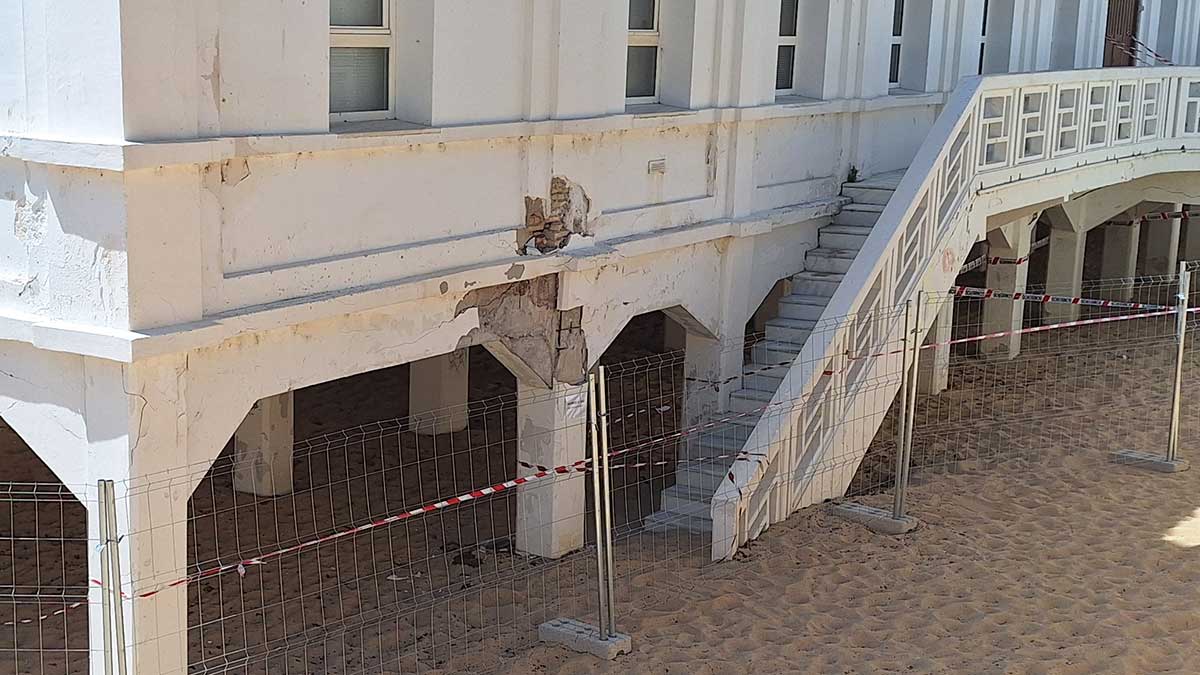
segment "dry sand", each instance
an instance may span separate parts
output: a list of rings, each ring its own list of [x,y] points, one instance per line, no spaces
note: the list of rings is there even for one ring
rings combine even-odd
[[[773,527],[729,563],[707,565],[708,541],[698,536],[628,533],[617,552],[620,629],[633,635],[636,652],[610,664],[545,645],[526,649],[533,624],[562,614],[590,617],[592,561],[587,550],[552,564],[476,546],[512,531],[512,496],[354,538],[270,565],[192,585],[192,663],[208,658],[209,672],[280,673],[714,673],[1200,673],[1200,469],[1166,476],[1107,464],[1105,451],[1118,446],[1160,448],[1169,349],[1143,359],[1114,333],[1103,353],[1037,359],[1034,339],[1020,362],[988,375],[966,360],[954,370],[951,393],[923,402],[926,436],[918,438],[922,461],[957,473],[930,473],[916,479],[909,507],[923,522],[919,529],[901,538],[881,537],[812,507]],[[206,483],[193,501],[200,514],[191,542],[193,563],[233,557],[427,500],[413,474],[444,479],[437,496],[513,470],[512,421],[498,418],[481,426],[489,461],[480,462],[458,441],[416,442],[406,433],[370,446],[337,448],[301,459],[305,493],[280,500],[238,498],[219,474]],[[385,371],[358,383],[331,385],[313,404],[304,429],[322,431],[385,416],[403,392],[405,378]],[[669,468],[622,474],[621,515],[633,521],[651,512]],[[85,672],[77,656],[68,664],[52,650],[41,663],[12,659],[12,642],[27,648],[33,631],[15,632],[0,641],[0,673]],[[862,475],[866,501],[886,504],[890,446],[884,433]],[[290,648],[226,670],[223,657],[266,642]],[[661,383],[632,396],[662,403],[674,397]],[[67,585],[82,583],[84,570],[77,563],[62,569]],[[1184,438],[1198,439],[1195,411],[1189,411]],[[46,623],[36,632],[52,640],[63,624]],[[1055,415],[1020,421],[1027,410],[1051,410]],[[1000,428],[971,428],[980,417],[1000,421]],[[13,569],[15,580],[37,578],[36,569]],[[43,467],[29,466],[29,479],[46,480]],[[1200,388],[1188,386],[1186,401],[1200,400]],[[1099,367],[1125,353],[1119,369]],[[1184,455],[1200,458],[1200,447],[1185,446]],[[70,631],[78,645],[81,624],[75,620]],[[670,460],[669,447],[650,456]],[[1141,327],[1126,339],[1153,334]]]
[[[801,512],[748,547],[732,562],[710,567],[685,580],[668,571],[640,576],[638,585],[672,589],[649,605],[621,606],[620,629],[633,635],[635,652],[610,665],[543,645],[505,667],[510,673],[820,673],[1200,673],[1200,469],[1170,476],[1099,464],[1086,455],[1055,466],[1015,464],[980,475],[940,475],[911,490],[912,511],[923,520],[920,529],[898,539],[877,535],[816,508]]]

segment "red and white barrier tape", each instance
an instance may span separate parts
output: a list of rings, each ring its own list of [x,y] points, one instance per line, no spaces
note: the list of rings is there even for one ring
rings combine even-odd
[[[988,265],[1019,265],[1026,264],[1030,258],[1028,255],[1017,258],[1010,258],[994,256],[982,256],[974,260],[967,263],[959,270],[959,274],[963,274]],[[1031,244],[1030,248],[1030,252],[1043,248],[1049,244],[1049,236]]]
[[[1155,310],[1176,309],[1170,306],[1164,305],[1117,301],[1100,299],[1032,293],[1014,292],[1007,292],[994,289],[960,286],[956,286],[949,289],[949,294],[958,297],[985,299],[998,299],[1046,304],[1065,304],[1115,309]]]
[[[521,462],[524,467],[538,469],[535,473],[486,487],[469,491],[458,496],[430,503],[423,506],[258,556],[247,558],[237,562],[217,566],[159,585],[153,589],[133,594],[120,593],[125,599],[143,599],[152,597],[169,589],[236,570],[243,577],[247,567],[265,564],[271,560],[330,542],[501,492],[550,477],[586,471],[591,459],[583,459],[571,464],[555,467],[538,467]],[[1033,333],[1065,328],[1109,323],[1172,314],[1176,309],[1168,308],[1160,311],[1081,320],[955,339],[923,345],[922,350],[935,349],[952,345],[995,339],[1012,335]],[[669,441],[693,435],[741,418],[759,415],[772,407],[794,403],[790,400],[772,403],[747,411],[732,414],[646,441],[641,444],[608,453],[610,458],[631,453]],[[41,617],[2,624],[31,623],[48,619],[88,603],[81,601]],[[700,458],[695,461],[708,461],[724,458],[746,461],[755,454],[744,451],[710,458]],[[900,354],[903,349],[847,358],[853,360]],[[666,465],[666,461],[618,465],[622,468],[659,465]],[[90,579],[92,584],[100,586],[100,580]],[[825,370],[824,374],[829,375],[839,371]],[[1198,312],[1200,308],[1192,308],[1189,313]],[[733,472],[727,475],[733,481]]]
[[[72,610],[88,604],[88,601],[79,601],[67,605],[55,611],[35,617],[19,620],[0,622],[0,626],[12,626],[25,625],[43,622],[62,615]]]

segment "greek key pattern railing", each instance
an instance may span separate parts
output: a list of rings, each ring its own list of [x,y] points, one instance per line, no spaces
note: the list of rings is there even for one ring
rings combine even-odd
[[[901,336],[904,322],[894,310],[923,290],[939,293],[950,287],[972,244],[985,232],[986,218],[973,212],[979,187],[1155,152],[1177,150],[1200,137],[1200,69],[1172,67],[1111,69],[993,76],[966,80],[952,96],[826,310],[768,407],[776,413],[763,416],[745,445],[748,461],[736,462],[712,500],[714,560],[729,557],[744,543],[801,507],[843,495],[874,433],[857,433],[855,438],[841,438],[839,419],[880,420],[900,384],[895,382],[886,396],[880,395],[877,377],[888,364],[887,357],[845,363],[845,355],[873,353],[876,347]],[[876,319],[888,311],[897,317],[888,333]],[[872,396],[853,394],[871,381]],[[815,470],[817,465],[845,467],[833,472]],[[935,317],[925,316],[919,331],[927,330]]]

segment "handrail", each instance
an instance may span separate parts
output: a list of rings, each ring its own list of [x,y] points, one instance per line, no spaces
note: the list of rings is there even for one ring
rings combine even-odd
[[[767,407],[782,413],[761,419],[746,443],[752,461],[736,462],[712,498],[713,560],[731,557],[740,545],[803,506],[843,494],[866,448],[863,443],[849,469],[819,493],[810,471],[839,438],[829,418],[854,406],[856,387],[888,364],[880,358],[859,369],[827,368],[839,355],[897,338],[898,325],[879,335],[877,312],[912,299],[920,288],[938,293],[948,288],[975,241],[986,232],[986,216],[975,212],[980,189],[1034,175],[1042,175],[1150,152],[1181,149],[1180,141],[1200,150],[1200,68],[1163,67],[1084,70],[966,78],[950,97],[881,216],[824,311],[818,326],[843,318],[834,329],[812,333]],[[887,406],[899,385],[897,381],[888,395],[871,397]],[[919,329],[925,331],[935,318],[930,315]]]

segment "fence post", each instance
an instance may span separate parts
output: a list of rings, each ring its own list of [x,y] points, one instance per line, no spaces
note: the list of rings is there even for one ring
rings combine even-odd
[[[607,603],[607,630],[609,634],[616,634],[615,615],[615,596],[612,507],[609,438],[609,411],[607,401],[607,378],[604,366],[599,366],[599,413],[598,418],[600,426],[600,453],[602,477],[603,511],[603,542],[606,555]]]
[[[97,521],[99,542],[98,551],[100,558],[101,609],[103,633],[103,655],[105,675],[112,675],[113,654],[112,611],[110,592],[112,585],[112,576],[110,568],[108,525],[107,492],[108,484],[112,481],[99,480],[97,484]]]
[[[897,454],[895,491],[892,518],[899,521],[905,517],[906,493],[909,479],[917,387],[919,358],[921,344],[920,333],[922,306],[924,299],[923,292],[919,291],[915,303],[911,300],[906,303],[905,312],[905,322],[906,336],[904,347],[902,382],[900,441]]]
[[[593,502],[597,564],[597,578],[599,621],[598,625],[601,642],[608,639],[607,621],[608,615],[607,599],[606,564],[603,530],[603,496],[601,492],[601,475],[602,471],[599,442],[599,429],[597,407],[597,375],[593,372],[588,374],[588,404],[590,433],[589,438],[591,453]]]
[[[1172,397],[1172,402],[1166,459],[1168,463],[1178,462],[1178,454],[1183,368],[1184,364],[1190,285],[1190,274],[1187,261],[1179,261],[1179,292],[1177,303],[1176,329],[1177,333],[1177,348]]]
[[[601,441],[607,446],[607,432],[603,430],[598,418],[597,376],[594,371],[588,373],[588,402],[596,556],[598,612],[598,628],[574,619],[555,619],[539,625],[539,638],[544,641],[609,660],[615,659],[619,654],[631,652],[631,637],[611,631],[612,619],[611,598],[613,586],[611,578],[612,560],[611,545],[611,503],[608,497],[608,476],[607,447],[601,452]],[[605,390],[600,384],[601,397]],[[607,403],[600,399],[601,407]]]
[[[899,426],[896,437],[894,500],[891,510],[866,505],[850,501],[834,503],[830,508],[833,514],[861,524],[877,533],[893,535],[904,534],[914,529],[919,523],[915,518],[905,515],[905,502],[911,456],[912,433],[917,387],[917,365],[921,346],[920,333],[920,305],[925,296],[918,292],[916,308],[911,299],[905,302],[901,332],[902,339],[901,358],[901,384],[896,394],[899,404]]]
[[[114,481],[101,479],[97,484],[98,492],[98,524],[101,543],[100,551],[102,612],[104,637],[104,668],[106,675],[112,675],[116,665],[116,675],[125,675],[127,670],[124,617],[121,581],[119,539],[117,525]]]
[[[1189,466],[1189,462],[1178,455],[1183,369],[1184,362],[1190,289],[1190,274],[1187,261],[1179,261],[1178,294],[1176,301],[1176,350],[1167,445],[1164,454],[1130,449],[1118,449],[1111,454],[1111,461],[1121,464],[1131,465],[1163,473],[1173,473],[1186,470]]]
[[[116,675],[127,675],[127,659],[120,554],[115,486],[111,479],[108,483],[108,498],[105,507],[107,511],[108,536],[106,544],[106,551],[109,555],[112,580],[114,642],[116,661]]]

